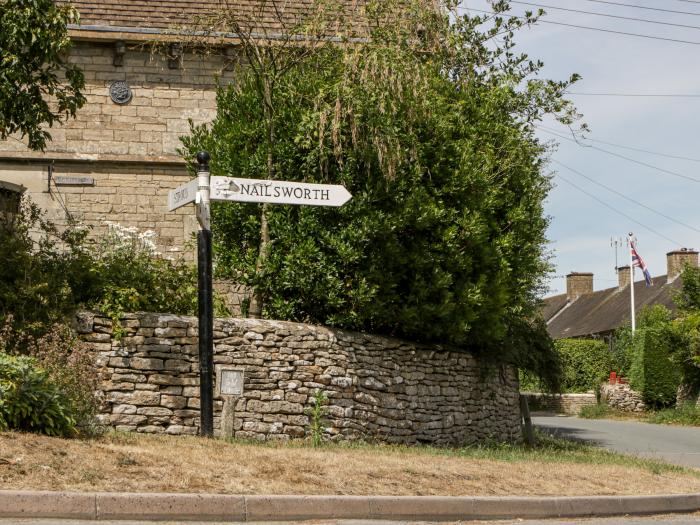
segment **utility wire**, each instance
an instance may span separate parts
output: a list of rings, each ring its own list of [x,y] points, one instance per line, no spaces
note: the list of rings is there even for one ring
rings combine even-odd
[[[694,12],[688,12],[659,8],[643,6],[636,5],[610,1],[608,0],[583,0],[585,1],[595,3],[611,5],[634,8],[654,11],[689,15],[700,16],[700,13]]]
[[[649,23],[654,24],[691,29],[700,29],[700,26],[688,25],[638,18],[602,13],[553,6],[516,0],[510,0],[511,3],[520,4],[544,8],[577,13],[584,14],[606,17],[625,20]]]
[[[596,201],[600,204],[608,208],[614,212],[622,216],[644,228],[650,232],[678,246],[682,246],[684,244],[678,242],[663,234],[640,222],[630,216],[610,205],[593,194],[585,190],[576,184],[561,175],[562,174],[557,173],[557,178],[567,183]]]
[[[632,93],[594,93],[572,92],[566,92],[567,95],[586,96],[599,96],[622,97],[655,97],[678,98],[700,98],[700,94],[654,94]]]
[[[623,198],[628,201],[646,209],[668,220],[692,230],[700,234],[700,229],[678,220],[659,211],[634,199],[633,199],[622,193],[588,176],[581,172],[554,159],[550,159],[555,163],[576,174],[605,189]]]
[[[599,143],[643,153],[664,157],[679,160],[694,162],[700,162],[700,158],[694,158],[681,156],[662,153],[640,148],[628,146],[592,138],[586,137],[582,141],[587,141]],[[556,129],[549,128],[543,125],[538,125],[543,131],[553,133],[551,134],[558,133]]]
[[[537,20],[536,23],[543,23],[575,28],[581,29],[585,29],[602,32],[620,35],[631,36],[649,39],[656,40],[695,45],[700,45],[700,41],[692,41],[668,38],[642,34],[618,31],[586,26],[565,23],[546,20]],[[460,9],[488,14],[500,16],[505,16],[527,20],[526,17],[508,13],[503,13],[477,9],[469,7],[461,8]]]
[[[695,182],[700,183],[700,179],[695,178],[669,170],[628,157],[594,145],[585,145],[574,139],[549,131],[542,129],[547,133],[558,136],[558,137],[575,143],[582,147],[590,148],[595,150],[600,151],[612,156],[626,160],[633,163],[657,170],[657,171],[688,180]]]

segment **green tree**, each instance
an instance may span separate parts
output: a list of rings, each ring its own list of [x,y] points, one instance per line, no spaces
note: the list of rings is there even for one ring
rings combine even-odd
[[[218,272],[251,284],[264,299],[265,316],[317,323],[463,345],[503,360],[537,362],[521,344],[527,334],[544,333],[524,320],[535,314],[538,292],[548,267],[544,251],[546,224],[541,205],[551,185],[543,172],[547,150],[534,136],[534,123],[549,113],[570,124],[577,116],[562,94],[577,77],[559,83],[536,78],[541,64],[513,51],[515,32],[528,22],[514,17],[452,17],[416,2],[369,2],[365,12],[369,32],[351,45],[320,48],[295,64],[277,83],[274,101],[275,137],[272,147],[277,179],[344,184],[354,196],[342,209],[281,206],[267,208],[271,242],[263,266],[258,264],[261,206],[228,204],[213,208]],[[213,154],[212,172],[262,179],[268,168],[270,142],[266,138],[264,93],[254,75],[241,68],[236,84],[218,90],[218,116],[210,127],[197,127],[184,143],[190,154],[204,147]],[[507,11],[507,2],[496,2],[493,9]]]
[[[1,0],[0,5],[0,138],[5,139],[9,134],[17,133],[27,137],[29,148],[43,150],[50,135],[45,128],[74,115],[86,100],[81,92],[84,87],[83,73],[74,65],[69,64],[65,58],[70,47],[67,25],[78,20],[77,11],[66,3],[58,4],[52,0]]]

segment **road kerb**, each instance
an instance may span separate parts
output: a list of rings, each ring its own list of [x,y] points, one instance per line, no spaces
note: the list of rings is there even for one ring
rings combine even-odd
[[[0,518],[56,518],[79,519],[97,519],[96,508],[96,493],[55,492],[51,491],[8,491],[0,490]]]
[[[96,493],[96,518],[102,520],[148,520],[181,519],[191,520],[202,519],[203,515],[207,521],[235,521],[242,522],[246,520],[246,504],[244,496],[225,495],[152,493],[148,494],[116,493]]]
[[[370,513],[370,498],[361,496],[320,496],[316,495],[308,496],[288,496],[282,495],[258,496],[245,496],[246,502],[246,521],[283,521],[325,519],[369,519]]]
[[[514,497],[386,496],[361,496],[229,495],[149,493],[81,493],[38,491],[0,491],[0,518],[54,518],[108,520],[136,519],[153,521],[183,519],[187,520],[236,522],[313,520],[328,519],[445,521],[532,518],[561,518],[572,517],[683,513],[700,511],[700,494],[655,495],[651,496]]]

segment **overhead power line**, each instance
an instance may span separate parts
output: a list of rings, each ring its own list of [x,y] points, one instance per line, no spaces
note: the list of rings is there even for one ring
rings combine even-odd
[[[626,200],[646,209],[668,220],[694,231],[700,234],[700,229],[686,223],[678,220],[628,196],[588,176],[581,172],[554,159],[550,159],[555,163],[576,174],[605,189],[610,192],[615,194]]]
[[[639,9],[670,13],[679,14],[691,15],[696,16],[700,16],[700,13],[694,12],[689,12],[673,10],[652,7],[642,6],[617,2],[606,0],[583,0],[588,2],[595,3],[611,5],[634,8]]]
[[[587,137],[582,141],[594,142],[609,145],[615,147],[658,156],[679,160],[694,162],[700,162],[700,158],[695,158],[682,156],[663,153],[641,148],[624,145],[620,144]],[[549,132],[553,134],[557,133],[558,131],[543,125],[538,125],[539,128],[546,132]]]
[[[631,17],[581,10],[554,6],[528,2],[517,0],[510,0],[511,3],[518,4],[527,5],[549,9],[592,15],[618,19],[662,25],[691,29],[700,29],[700,26],[697,26],[667,22]]]
[[[593,93],[571,92],[566,92],[567,95],[586,96],[599,96],[622,97],[655,97],[678,98],[700,98],[700,94],[655,94],[633,93]]]
[[[594,27],[571,24],[547,20],[539,20],[538,18],[537,23],[542,23],[595,31],[613,34],[643,38],[655,40],[696,45],[700,45],[700,41],[691,41],[679,39],[668,38],[649,35],[612,30]],[[527,20],[527,18],[523,16],[507,13],[500,13],[468,7],[459,9],[500,16],[511,17]]]
[[[684,244],[678,242],[637,220],[614,207],[599,198],[561,175],[562,174],[557,173],[557,178],[567,183],[573,187],[596,201],[600,204],[608,208],[614,212],[624,217],[642,227],[648,231],[672,243],[677,246],[681,246]]]
[[[619,154],[597,146],[581,144],[579,141],[570,138],[563,135],[542,129],[544,132],[551,134],[568,141],[573,142],[582,147],[589,148],[606,153],[607,154],[624,160],[656,170],[660,172],[695,182],[700,184],[700,179],[695,178],[650,164]]]

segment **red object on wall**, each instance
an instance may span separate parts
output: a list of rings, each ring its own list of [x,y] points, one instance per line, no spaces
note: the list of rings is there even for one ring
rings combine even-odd
[[[617,376],[616,372],[612,371],[611,370],[609,380],[610,384],[616,384],[617,382]]]

